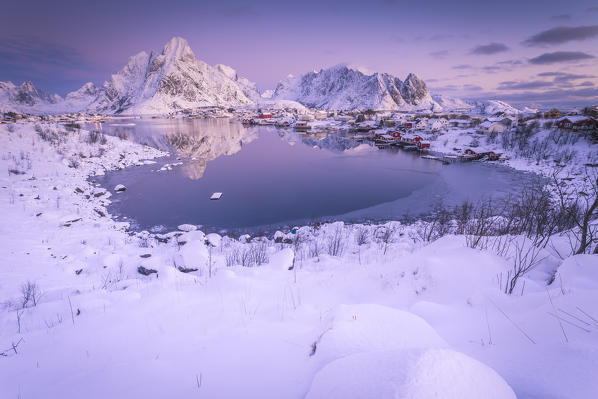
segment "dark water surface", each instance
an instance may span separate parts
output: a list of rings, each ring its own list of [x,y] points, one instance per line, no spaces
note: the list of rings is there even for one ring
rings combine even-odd
[[[227,119],[185,119],[163,120],[143,119],[104,124],[101,129],[106,133],[126,136],[132,140],[172,151],[176,156],[160,159],[154,164],[111,172],[95,180],[110,189],[119,184],[125,184],[127,191],[112,195],[111,213],[131,220],[136,229],[171,230],[184,223],[202,225],[203,231],[251,232],[266,231],[318,221],[339,220],[354,222],[390,220],[425,214],[440,200],[447,205],[455,205],[465,200],[475,200],[487,197],[499,198],[537,180],[535,176],[497,165],[474,163],[444,165],[437,161],[422,159],[416,154],[394,149],[379,149],[355,142],[343,133],[299,134],[293,131],[266,127],[246,128],[236,121]],[[222,200],[212,201],[208,198],[214,192],[223,192]],[[165,164],[180,163],[169,170],[159,171]]]

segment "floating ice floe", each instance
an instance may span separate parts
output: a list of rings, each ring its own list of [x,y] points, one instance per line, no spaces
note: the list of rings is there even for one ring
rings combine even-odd
[[[222,197],[223,193],[221,192],[215,192],[211,195],[210,200],[218,200]]]
[[[122,192],[126,190],[127,188],[123,185],[122,184],[118,184],[118,185],[114,187],[114,191],[117,192]]]

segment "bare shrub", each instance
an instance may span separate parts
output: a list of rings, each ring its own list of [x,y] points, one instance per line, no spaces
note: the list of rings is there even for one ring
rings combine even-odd
[[[341,224],[335,227],[335,229],[331,237],[328,238],[327,245],[327,253],[332,256],[340,256],[343,254],[345,245],[344,240],[343,229],[343,225]]]
[[[367,228],[368,227],[362,226],[357,229],[355,240],[356,238],[356,244],[359,246],[365,245],[367,243],[369,236],[369,232]]]
[[[79,168],[80,164],[76,159],[69,159],[68,163],[68,167],[70,168],[74,168],[75,169]]]
[[[482,239],[487,236],[492,235],[494,224],[497,218],[493,217],[494,214],[493,203],[491,199],[480,202],[475,208],[474,206],[470,219],[465,228],[466,240],[467,247],[476,248],[482,243]]]
[[[584,179],[584,186],[582,190],[575,188],[567,188],[563,181],[559,181],[557,170],[553,175],[556,190],[559,200],[559,206],[562,216],[565,220],[570,221],[574,228],[570,230],[571,235],[573,239],[572,248],[574,254],[583,254],[591,251],[592,245],[595,245],[593,253],[598,254],[598,225],[594,222],[598,217],[598,172],[587,170]]]
[[[390,244],[394,242],[394,238],[397,230],[395,226],[383,225],[385,226],[379,226],[376,230],[375,235],[381,245],[383,249],[385,255]]]
[[[67,132],[74,132],[80,129],[82,127],[77,123],[66,123],[64,126]]]
[[[312,258],[317,258],[319,262],[319,258],[321,249],[317,238],[309,241],[309,256]]]
[[[512,294],[517,285],[519,279],[535,268],[544,258],[540,258],[541,249],[531,244],[526,245],[525,242],[519,243],[520,242],[515,242],[514,254],[512,258],[512,269],[507,274],[504,286],[504,292],[507,294]]]
[[[100,132],[95,130],[91,131],[90,130],[85,140],[87,144],[93,144],[97,143],[104,144],[106,143],[106,139],[103,133]]]
[[[241,263],[240,260],[240,252],[238,248],[233,248],[233,249],[226,253],[225,258],[226,266],[229,267],[235,266]]]
[[[259,241],[257,242],[252,242],[251,244],[243,245],[242,248],[236,247],[232,248],[225,256],[225,260],[227,267],[239,265],[246,267],[250,267],[259,266],[268,262],[269,261],[268,250],[268,245],[266,241]]]
[[[423,241],[428,242],[434,241],[444,236],[450,232],[452,225],[452,221],[453,217],[448,209],[444,207],[443,202],[439,202],[434,205],[433,211],[431,216],[427,218],[427,223],[423,224],[421,228],[418,232]]]
[[[453,212],[454,218],[456,222],[456,234],[461,235],[465,233],[465,230],[471,218],[473,210],[473,204],[468,201],[464,201],[462,204],[454,208]]]
[[[41,297],[42,293],[39,287],[36,282],[27,281],[26,283],[22,284],[21,289],[21,295],[22,293],[21,302],[21,307],[24,308],[31,306],[36,306],[39,301]]]

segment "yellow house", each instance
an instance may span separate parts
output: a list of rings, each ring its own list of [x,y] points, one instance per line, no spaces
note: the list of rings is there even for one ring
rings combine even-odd
[[[549,111],[544,113],[544,117],[549,119],[553,119],[560,118],[561,116],[561,114],[559,110],[555,108]]]

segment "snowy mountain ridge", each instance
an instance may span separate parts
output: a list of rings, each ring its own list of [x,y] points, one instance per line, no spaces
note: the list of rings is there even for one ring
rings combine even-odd
[[[432,98],[424,81],[412,73],[403,81],[389,74],[376,72],[369,74],[360,69],[340,64],[329,68],[314,72],[310,72],[298,77],[290,75],[278,84],[273,95],[274,99],[294,100],[308,107],[316,108],[345,110],[362,109],[413,111],[418,110],[440,110],[440,106]]]
[[[51,113],[88,112],[104,114],[164,114],[183,109],[207,106],[240,106],[253,104],[280,107],[291,104],[313,108],[344,110],[367,109],[401,111],[470,111],[486,114],[494,114],[502,112],[515,114],[521,112],[507,103],[496,100],[470,102],[438,95],[431,95],[424,81],[411,72],[404,81],[387,73],[370,72],[361,68],[341,64],[295,77],[291,75],[279,82],[275,90],[268,90],[260,94],[255,83],[244,77],[240,77],[235,69],[222,64],[211,66],[197,59],[186,40],[179,37],[173,37],[160,52],[140,52],[130,57],[124,67],[98,88],[90,82],[64,97],[44,93],[28,81],[18,86],[10,82],[0,82],[0,112],[15,111],[27,113]]]

